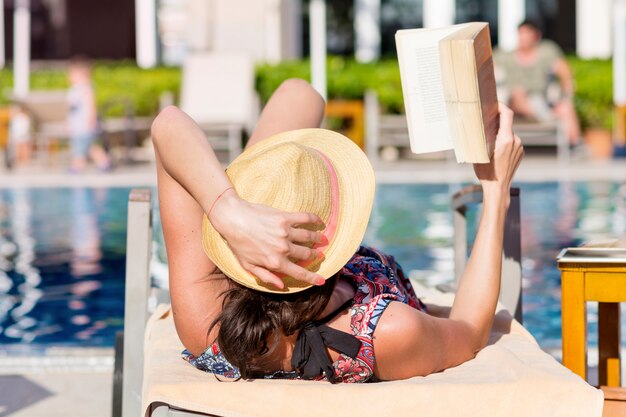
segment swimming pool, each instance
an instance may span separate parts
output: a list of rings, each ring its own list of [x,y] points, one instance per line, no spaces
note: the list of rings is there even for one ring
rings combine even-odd
[[[45,349],[51,346],[112,346],[115,332],[123,326],[123,308],[127,198],[130,188],[33,188],[29,189],[0,189],[0,350],[16,353]],[[546,350],[560,348],[560,277],[554,259],[561,247],[576,245],[583,241],[624,235],[626,231],[626,186],[610,183],[520,183],[522,198],[523,307],[525,324]],[[453,278],[452,219],[449,206],[450,196],[460,185],[436,184],[378,185],[376,200],[365,242],[393,254],[412,277],[428,285],[451,282]],[[596,309],[590,306],[590,344],[596,343]],[[157,248],[162,249],[162,241],[156,232]]]
[[[126,217],[128,189],[114,188],[35,188],[0,190],[0,343],[4,349],[14,352],[44,348],[50,346],[112,346],[115,332],[123,326]]]
[[[560,351],[561,341],[560,274],[554,258],[563,247],[576,246],[586,241],[608,239],[626,235],[626,186],[613,183],[563,183],[517,183],[521,190],[521,238],[523,286],[523,318],[525,327],[536,337],[542,348],[552,352]],[[459,189],[459,185],[404,184],[400,185],[383,185],[378,188],[375,207],[365,241],[395,255],[410,276],[428,285],[452,282],[454,276],[452,243],[453,237],[452,218],[449,207],[451,195]],[[589,346],[597,346],[597,304],[589,303]],[[468,223],[476,222],[476,210],[468,215]],[[626,329],[626,313],[622,311],[623,334]],[[475,231],[475,226],[467,235],[471,237]]]

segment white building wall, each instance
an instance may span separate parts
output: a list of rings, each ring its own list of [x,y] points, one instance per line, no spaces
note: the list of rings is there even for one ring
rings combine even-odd
[[[213,23],[212,44],[211,50],[226,52],[247,52],[256,61],[276,62],[288,58],[293,58],[300,50],[301,35],[299,22],[287,24],[288,20],[299,20],[299,16],[294,16],[300,9],[300,0],[212,0],[213,4],[211,22]]]
[[[582,58],[588,59],[593,58],[609,58],[612,53],[612,18],[613,0],[576,0],[576,34],[577,54]]]
[[[282,11],[281,4],[281,0],[263,0],[259,2],[264,4],[265,8],[263,16],[264,16],[263,28],[264,40],[264,60],[272,63],[279,62],[282,56],[282,35],[281,37],[282,29],[281,25],[282,21],[281,17]]]
[[[214,27],[215,23],[213,19],[214,15],[213,11],[214,5],[214,0],[186,0],[185,7],[185,20],[184,24],[185,36],[185,42],[188,49],[192,51],[197,50],[208,50],[212,47]]]
[[[188,3],[187,45],[190,50],[247,51],[257,60],[274,62],[301,56],[302,48],[302,29],[301,24],[302,0],[180,0]],[[609,58],[612,53],[613,38],[612,25],[614,4],[622,0],[576,0],[577,12],[577,53],[584,58]],[[380,0],[355,0],[355,11],[356,55],[358,60],[366,61],[376,59],[380,45]],[[498,0],[498,27],[499,47],[506,50],[514,49],[517,45],[517,25],[525,18],[525,0]],[[455,19],[456,0],[423,0],[424,27],[438,27],[453,24]],[[148,64],[154,55],[150,41],[138,39],[138,60]],[[155,0],[135,0],[138,7],[153,3]],[[149,26],[148,19],[143,16],[141,26]],[[139,58],[143,51],[147,51],[145,58]],[[138,38],[142,36],[138,27]],[[148,28],[145,33],[154,31]]]
[[[214,16],[212,20],[214,24],[214,39],[213,50],[217,52],[247,52],[256,60],[264,60],[266,51],[264,30],[265,22],[265,1],[233,0],[214,0]]]

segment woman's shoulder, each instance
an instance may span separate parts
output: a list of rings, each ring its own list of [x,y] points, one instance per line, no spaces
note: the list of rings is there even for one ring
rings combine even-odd
[[[376,359],[375,366],[375,374],[380,380],[402,379],[419,375],[424,376],[436,371],[436,362],[426,347],[430,343],[429,338],[429,316],[414,309],[405,304],[398,302],[391,302],[385,310],[379,321],[375,331],[374,340],[374,351]]]

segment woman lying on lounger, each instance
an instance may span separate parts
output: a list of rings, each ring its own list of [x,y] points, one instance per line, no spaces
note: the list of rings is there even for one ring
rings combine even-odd
[[[392,257],[373,249],[359,246],[366,229],[374,197],[375,180],[371,166],[359,148],[339,134],[318,128],[323,116],[324,101],[304,80],[287,80],[277,90],[266,105],[245,151],[224,172],[202,131],[188,116],[174,107],[167,108],[155,119],[152,129],[157,161],[159,202],[169,264],[171,300],[177,332],[186,349],[182,356],[199,369],[230,377],[268,377],[324,379],[334,382],[358,382],[401,379],[427,375],[462,363],[474,357],[487,343],[499,293],[504,222],[509,204],[509,186],[524,153],[519,138],[512,133],[512,112],[503,105],[500,110],[500,127],[491,163],[473,166],[485,194],[482,214],[473,249],[448,318],[431,316]]]

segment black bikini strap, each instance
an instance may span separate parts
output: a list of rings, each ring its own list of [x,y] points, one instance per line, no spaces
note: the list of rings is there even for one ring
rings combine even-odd
[[[304,327],[299,333],[292,356],[291,363],[294,369],[305,379],[311,379],[324,374],[331,383],[340,382],[335,377],[334,368],[325,347],[327,347],[355,359],[361,347],[361,341],[351,334],[331,328],[325,324],[344,310],[353,304],[354,299],[349,299],[329,315],[318,321],[306,323]]]

